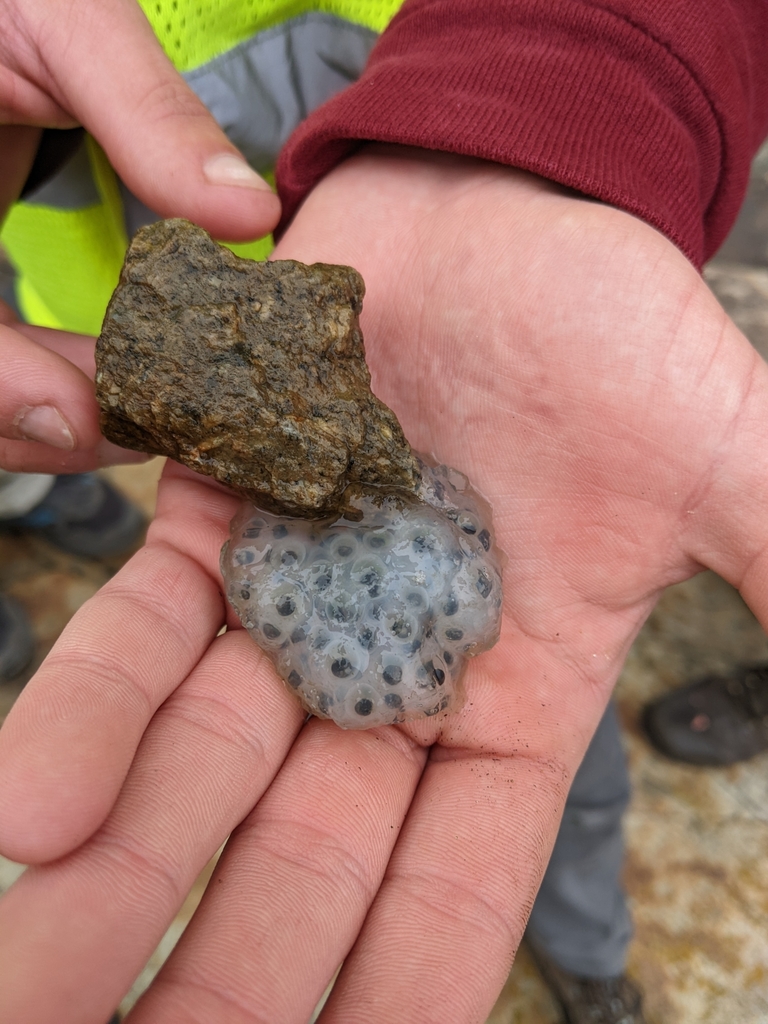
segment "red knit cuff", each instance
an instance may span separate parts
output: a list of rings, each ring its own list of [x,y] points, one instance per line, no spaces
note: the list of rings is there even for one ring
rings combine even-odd
[[[283,227],[290,221],[304,196],[333,167],[365,141],[391,142],[475,156],[528,170],[634,213],[662,231],[698,265],[718,248],[735,217],[747,185],[750,158],[765,133],[768,116],[768,62],[761,58],[768,36],[768,5],[762,0],[710,0],[703,10],[699,0],[612,0],[601,4],[578,0],[409,0],[379,41],[360,80],[310,116],[290,138],[278,162],[277,177],[284,208]]]

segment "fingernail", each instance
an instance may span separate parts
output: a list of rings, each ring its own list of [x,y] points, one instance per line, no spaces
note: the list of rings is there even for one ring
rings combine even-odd
[[[58,409],[52,406],[43,405],[35,407],[27,407],[21,411],[13,421],[21,438],[46,444],[61,450],[72,450],[75,446],[74,433],[67,422]]]
[[[231,153],[223,153],[210,158],[203,166],[203,174],[209,183],[217,185],[231,185],[248,187],[271,191],[269,184],[249,166],[243,158]]]

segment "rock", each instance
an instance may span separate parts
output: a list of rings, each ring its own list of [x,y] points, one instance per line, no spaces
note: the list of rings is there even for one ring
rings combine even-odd
[[[418,464],[392,411],[372,394],[358,319],[365,287],[359,274],[350,267],[282,261],[261,263],[239,258],[213,241],[206,232],[183,220],[168,220],[140,229],[130,247],[96,347],[96,386],[103,434],[117,445],[170,457],[227,485],[262,508],[278,514],[313,518],[339,511],[348,485],[416,489],[419,484]]]

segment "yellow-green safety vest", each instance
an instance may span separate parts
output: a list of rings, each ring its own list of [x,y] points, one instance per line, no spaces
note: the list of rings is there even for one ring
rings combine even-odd
[[[360,76],[376,38],[401,6],[403,0],[138,0],[168,56],[250,164],[269,179],[276,157],[291,132],[309,113]],[[0,240],[17,272],[16,295],[22,314],[29,323],[98,335],[107,303],[116,284],[130,233],[155,217],[121,184],[95,140],[86,136],[85,144],[52,179],[11,208],[0,233]],[[239,255],[263,260],[273,249],[270,235],[257,241],[229,246]]]

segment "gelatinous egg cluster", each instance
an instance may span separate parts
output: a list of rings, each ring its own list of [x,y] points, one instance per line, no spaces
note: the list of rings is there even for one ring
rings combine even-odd
[[[342,728],[364,728],[415,719],[458,708],[462,700],[460,681],[467,658],[491,647],[498,638],[502,603],[500,557],[493,544],[489,510],[457,470],[424,464],[420,500],[373,496],[356,497],[352,502],[359,520],[347,516],[319,522],[277,517],[247,505],[232,522],[231,539],[222,550],[221,566],[229,600],[252,638],[271,656],[280,675],[312,714],[333,720]]]

